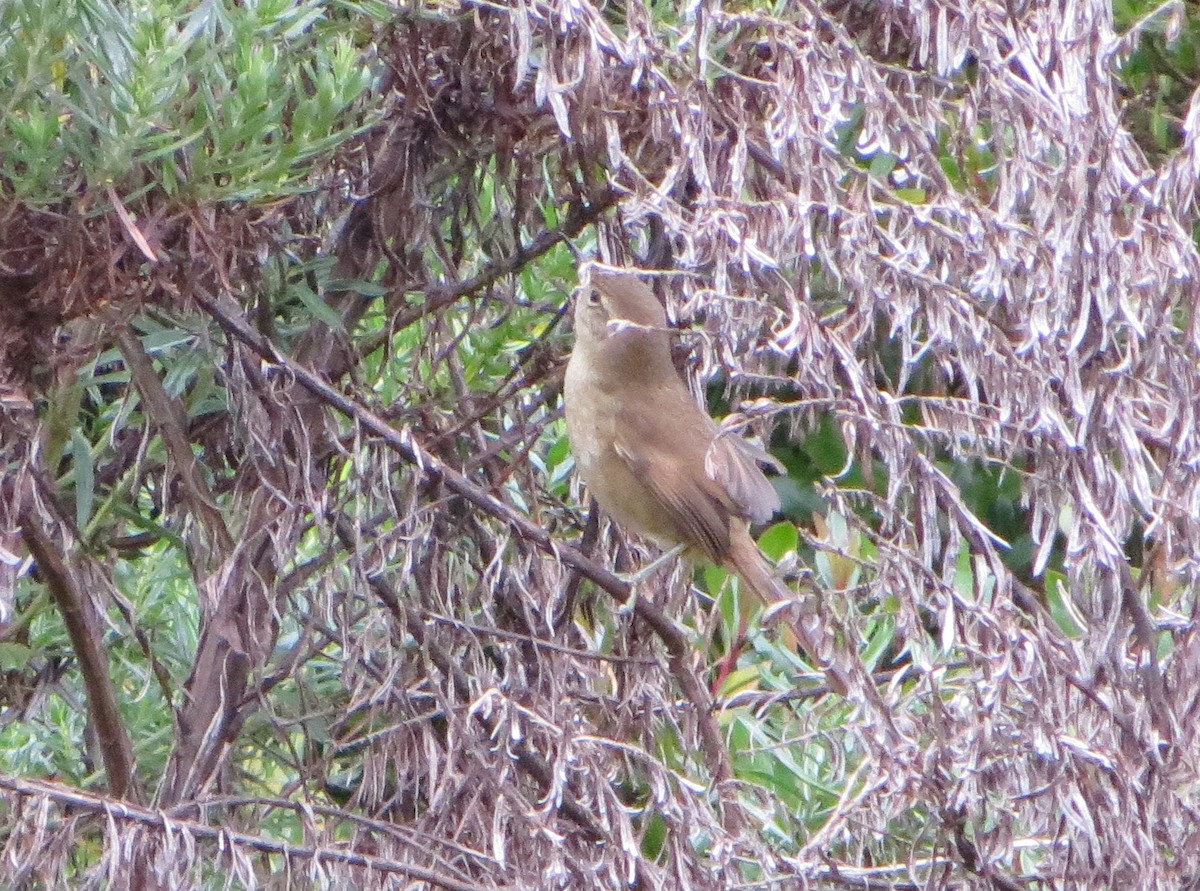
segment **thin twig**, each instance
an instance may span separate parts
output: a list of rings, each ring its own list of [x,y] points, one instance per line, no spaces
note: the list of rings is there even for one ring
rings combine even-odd
[[[51,800],[73,809],[99,814],[110,820],[122,820],[161,830],[164,834],[182,832],[195,839],[215,842],[219,847],[232,846],[304,861],[343,864],[381,873],[399,875],[452,891],[481,891],[485,886],[455,879],[439,872],[351,849],[336,849],[319,846],[300,846],[222,827],[169,817],[163,812],[96,795],[48,781],[26,779],[0,774],[0,787],[20,796]]]
[[[290,358],[246,323],[230,297],[228,308],[216,300],[197,294],[194,298],[228,334],[242,342],[266,361],[284,370],[292,379],[322,402],[350,418],[374,435],[431,481],[436,482],[485,513],[508,524],[518,536],[582,574],[622,604],[631,599],[631,586],[573,547],[557,540],[544,529],[428,452],[408,430],[396,430],[382,418],[336,388],[308,368]],[[687,664],[693,648],[686,634],[644,597],[636,600],[633,613],[648,625],[667,649],[671,672],[686,698],[695,705],[703,747],[716,783],[732,778],[732,767],[727,747],[711,711],[711,695]]]

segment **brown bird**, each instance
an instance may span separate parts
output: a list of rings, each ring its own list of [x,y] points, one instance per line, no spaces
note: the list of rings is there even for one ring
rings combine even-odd
[[[765,522],[781,507],[778,495],[759,468],[760,463],[783,469],[772,456],[722,428],[699,407],[673,365],[666,315],[650,288],[631,273],[592,270],[590,288],[582,288],[575,307],[576,342],[566,372],[564,396],[568,432],[577,467],[597,502],[624,529],[643,535],[668,548],[678,548],[736,573],[761,605],[799,600],[777,579],[750,534],[750,524]],[[810,611],[787,624],[788,646],[802,645],[815,664],[826,668],[830,687],[845,694],[846,685],[839,672],[830,669],[830,638]],[[735,658],[740,641],[730,651]]]

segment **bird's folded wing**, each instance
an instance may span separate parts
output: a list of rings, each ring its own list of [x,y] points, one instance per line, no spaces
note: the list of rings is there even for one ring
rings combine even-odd
[[[721,432],[713,440],[704,459],[707,475],[727,492],[737,514],[755,523],[764,523],[781,508],[778,494],[759,468],[760,462],[782,471],[782,465],[770,454],[732,433]]]
[[[681,460],[678,453],[659,448],[651,441],[638,442],[636,447],[619,437],[615,443],[616,452],[627,464],[632,472],[644,486],[649,496],[661,506],[671,521],[676,536],[680,542],[698,550],[714,563],[720,564],[728,553],[730,538],[729,520],[731,511],[719,486],[705,475],[700,460],[693,467]]]

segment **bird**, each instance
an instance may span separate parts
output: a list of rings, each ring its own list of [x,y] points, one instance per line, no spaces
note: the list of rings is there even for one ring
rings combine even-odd
[[[574,314],[575,341],[564,379],[564,405],[568,436],[578,472],[599,506],[623,529],[645,537],[669,550],[710,562],[737,574],[760,607],[800,601],[779,579],[751,536],[751,525],[766,522],[780,509],[780,498],[759,465],[783,469],[774,457],[714,421],[692,396],[671,359],[671,333],[663,307],[644,280],[628,270],[607,271],[592,266],[589,283],[578,290]],[[802,646],[812,661],[825,670],[830,689],[845,694],[847,680],[832,664],[832,637],[809,609],[784,624],[785,644]],[[736,647],[740,647],[746,624],[744,616]]]

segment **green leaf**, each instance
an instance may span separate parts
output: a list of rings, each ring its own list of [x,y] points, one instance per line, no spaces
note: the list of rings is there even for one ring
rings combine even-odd
[[[869,171],[873,176],[881,178],[888,176],[895,169],[898,160],[896,156],[889,153],[879,153],[874,156],[871,161],[869,167]]]
[[[794,523],[784,521],[775,524],[766,530],[759,539],[759,546],[768,557],[777,562],[788,554],[796,552],[799,546],[799,533]]]
[[[329,292],[343,292],[352,291],[365,298],[376,298],[386,296],[391,289],[379,283],[354,279],[330,279],[325,285],[325,289]]]
[[[851,534],[844,515],[838,511],[831,510],[825,518],[828,529],[828,538],[830,543],[841,551],[849,552],[851,548]]]
[[[718,694],[723,697],[730,696],[741,690],[752,688],[761,675],[758,665],[749,665],[732,670],[724,680]]]
[[[1066,577],[1062,573],[1048,569],[1045,573],[1045,582],[1044,586],[1049,612],[1054,620],[1068,637],[1078,638],[1083,635],[1083,629],[1076,620],[1074,611],[1070,604]]]
[[[974,602],[976,598],[975,579],[972,558],[969,547],[963,542],[956,558],[955,587],[962,597],[969,602]]]
[[[76,526],[82,533],[91,517],[94,503],[94,463],[89,442],[76,427],[71,436],[76,504]]]
[[[837,126],[837,151],[843,155],[850,155],[861,133],[865,117],[866,105],[859,102],[852,110],[848,119]]]
[[[907,203],[914,204],[925,204],[927,200],[927,193],[925,189],[921,188],[913,188],[899,188],[895,190],[896,196]]]
[[[718,566],[712,565],[706,565],[703,572],[704,580],[704,589],[715,599],[721,591],[730,574],[724,569]]]
[[[883,615],[875,622],[869,636],[868,643],[861,658],[870,671],[875,669],[882,654],[888,650],[892,643],[895,635],[895,620],[893,616]]]
[[[29,662],[35,651],[26,645],[11,641],[0,641],[0,670],[16,670],[23,669]]]
[[[824,417],[818,428],[804,442],[804,451],[823,474],[830,475],[841,474],[846,471],[847,451],[838,425],[832,417]]]
[[[83,382],[78,379],[70,385],[55,388],[50,395],[45,424],[44,444],[43,449],[46,467],[57,476],[59,466],[66,448],[67,443],[75,432],[82,398],[85,388]]]
[[[289,289],[291,294],[297,298],[312,314],[316,318],[332,328],[339,329],[343,327],[343,320],[341,314],[317,295],[307,284],[297,281]]]

